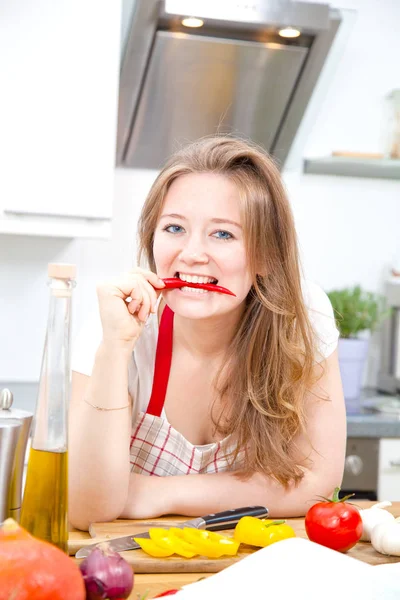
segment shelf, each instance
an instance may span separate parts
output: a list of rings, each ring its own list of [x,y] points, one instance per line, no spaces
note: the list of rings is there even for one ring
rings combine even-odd
[[[111,219],[93,219],[55,218],[51,218],[27,216],[6,215],[0,211],[0,234],[36,236],[70,238],[107,239],[111,238]]]
[[[398,180],[400,179],[400,160],[390,159],[371,159],[339,157],[328,157],[324,158],[312,158],[304,160],[304,173],[308,174],[331,175],[350,177],[375,178]]]

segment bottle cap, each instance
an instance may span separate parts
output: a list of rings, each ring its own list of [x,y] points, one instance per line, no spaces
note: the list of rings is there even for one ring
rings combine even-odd
[[[76,276],[76,264],[58,263],[48,263],[48,276],[52,278],[63,279],[74,279]]]

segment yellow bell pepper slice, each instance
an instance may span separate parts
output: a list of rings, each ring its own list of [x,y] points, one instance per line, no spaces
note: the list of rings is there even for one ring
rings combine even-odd
[[[149,534],[152,541],[165,550],[169,550],[173,553],[177,554],[186,558],[191,558],[198,554],[197,549],[184,539],[182,539],[175,534],[171,529],[167,530],[162,528],[150,528]]]
[[[165,557],[177,554],[186,558],[191,558],[196,555],[200,554],[212,558],[219,558],[225,555],[232,556],[236,555],[239,547],[239,541],[229,537],[205,530],[199,530],[192,528],[175,528],[173,527],[169,529],[157,528],[150,528],[149,532],[150,540],[142,538],[135,538],[143,550],[152,556],[159,557]]]
[[[168,550],[158,546],[155,542],[150,539],[144,538],[133,538],[135,542],[137,542],[144,552],[145,552],[151,556],[159,558],[167,557],[172,555],[173,551]]]
[[[237,524],[235,528],[234,535],[235,540],[239,542],[260,547],[264,547],[276,542],[296,536],[293,528],[286,524],[284,520],[262,520],[255,517],[242,517]]]
[[[239,542],[229,537],[205,530],[199,530],[192,528],[183,528],[182,533],[183,537],[196,548],[199,554],[212,558],[219,558],[225,555],[232,556],[236,555],[239,547]]]

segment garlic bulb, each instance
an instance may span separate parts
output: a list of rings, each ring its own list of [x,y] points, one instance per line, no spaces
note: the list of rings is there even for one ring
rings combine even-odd
[[[400,516],[393,521],[382,523],[374,527],[371,536],[371,543],[375,550],[383,554],[396,556],[400,556]]]
[[[360,541],[371,541],[371,534],[374,527],[380,523],[391,522],[394,520],[394,516],[389,512],[387,510],[383,510],[385,507],[393,505],[390,501],[385,501],[374,505],[367,509],[360,510],[360,514],[363,522],[363,532]]]

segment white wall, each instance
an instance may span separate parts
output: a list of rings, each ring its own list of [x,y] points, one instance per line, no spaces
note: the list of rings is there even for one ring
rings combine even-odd
[[[38,377],[45,332],[48,305],[47,262],[71,262],[77,264],[77,286],[74,291],[73,306],[73,333],[77,331],[96,303],[95,286],[99,280],[130,268],[135,263],[136,249],[136,225],[142,201],[151,185],[155,175],[150,171],[138,172],[117,169],[115,175],[115,190],[114,215],[110,240],[70,240],[40,237],[0,235],[0,388],[2,381],[35,381]]]
[[[302,156],[325,155],[336,149],[374,152],[380,150],[382,100],[389,90],[400,86],[398,23],[400,19],[400,3],[396,0],[343,1],[335,5],[358,9],[357,19],[348,12],[350,37],[342,39],[332,54],[328,67],[314,96],[289,158],[285,178],[295,215],[307,275],[321,284],[326,290],[358,282],[372,291],[380,289],[400,237],[400,183],[381,180],[311,176],[301,174]],[[38,377],[47,310],[46,264],[55,260],[76,262],[78,266],[78,282],[74,302],[74,329],[78,328],[92,306],[95,282],[108,274],[129,268],[132,263],[135,250],[135,226],[142,202],[155,174],[149,171],[137,172],[117,169],[115,173],[115,194],[113,236],[110,241],[72,241],[14,236],[0,236],[0,380],[34,380]],[[375,367],[367,374],[366,383],[374,383]]]
[[[385,148],[386,120],[386,96],[392,89],[400,88],[400,70],[398,66],[400,47],[397,25],[400,21],[400,2],[396,0],[336,0],[330,4],[341,9],[344,20],[287,161],[284,176],[295,216],[304,268],[308,277],[320,284],[326,291],[359,283],[368,290],[381,292],[392,265],[400,261],[400,181],[308,175],[302,173],[302,158],[328,156],[335,150],[375,153],[382,153]],[[378,331],[372,336],[368,359],[364,374],[364,385],[376,386],[380,357],[380,335]]]
[[[0,219],[5,208],[54,214],[108,217],[115,211],[114,235],[118,226],[120,214],[130,215],[122,206],[125,197],[114,187],[115,173],[115,155],[120,53],[121,0],[102,4],[94,0],[22,0],[16,3],[6,0],[2,5],[0,24],[0,132]],[[0,235],[0,380],[34,380],[38,377],[48,309],[47,262],[66,261],[76,262],[87,287],[108,265],[119,245],[114,243],[86,242],[82,244],[64,239]],[[89,308],[88,294],[84,292],[78,300],[83,309],[75,312],[82,318]]]
[[[372,291],[380,289],[396,255],[400,255],[400,181],[307,175],[301,173],[302,158],[328,156],[335,150],[341,150],[372,153],[383,152],[385,144],[385,98],[392,89],[400,87],[400,70],[397,62],[400,51],[400,39],[397,26],[400,21],[400,2],[396,0],[336,0],[333,5],[351,10],[344,10],[345,24],[339,35],[307,111],[287,162],[284,174],[296,219],[306,273],[326,289],[360,283]]]

